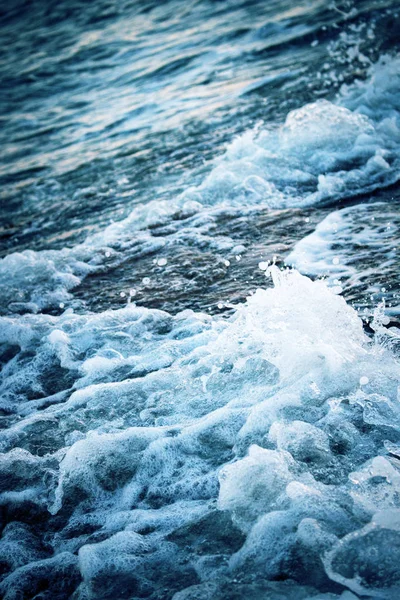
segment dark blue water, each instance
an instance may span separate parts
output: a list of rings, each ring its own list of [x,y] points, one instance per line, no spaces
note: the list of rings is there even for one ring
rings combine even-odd
[[[400,103],[399,7],[395,1],[192,1],[13,1],[0,8],[0,191],[1,197],[0,258],[0,595],[8,600],[166,599],[343,600],[399,597],[400,521],[399,253]]]

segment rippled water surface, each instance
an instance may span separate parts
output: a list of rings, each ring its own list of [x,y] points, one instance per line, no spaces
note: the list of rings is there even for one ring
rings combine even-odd
[[[395,0],[216,1],[15,0],[0,7],[0,145],[0,392],[0,595],[7,600],[114,600],[148,598],[152,600],[346,600],[400,597],[400,332],[399,267],[400,235],[400,10]]]

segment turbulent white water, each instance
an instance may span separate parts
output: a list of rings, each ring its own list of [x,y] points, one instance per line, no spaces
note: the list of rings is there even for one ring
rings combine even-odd
[[[299,206],[312,205],[334,199],[347,198],[397,181],[400,175],[399,151],[400,143],[400,106],[399,102],[400,78],[399,58],[387,58],[370,68],[369,80],[343,89],[335,104],[324,99],[307,105],[288,114],[284,124],[276,131],[263,130],[249,133],[235,140],[214,169],[197,191],[200,201],[205,204],[233,203],[242,205],[260,203],[273,207]]]
[[[300,241],[286,259],[287,263],[294,266],[304,273],[328,277],[330,283],[339,293],[345,285],[350,292],[363,289],[365,295],[371,299],[373,305],[384,302],[387,316],[399,314],[399,284],[398,277],[399,249],[397,245],[399,226],[398,216],[396,211],[382,203],[360,204],[336,211],[330,214],[319,224],[314,232]],[[371,310],[361,305],[364,313],[369,314]],[[383,282],[380,273],[384,273]]]
[[[209,234],[213,227],[215,213],[240,207],[277,208],[312,206],[337,199],[348,199],[394,183],[400,178],[400,59],[386,57],[370,68],[369,78],[342,90],[335,103],[321,100],[292,111],[278,130],[261,126],[234,140],[224,155],[215,161],[215,166],[199,186],[185,190],[175,201],[156,200],[136,207],[126,219],[112,224],[100,233],[89,237],[84,243],[69,249],[36,252],[28,250],[7,256],[0,261],[1,304],[13,312],[34,312],[64,303],[72,298],[70,292],[87,274],[101,272],[109,261],[118,263],[124,253],[139,256],[176,244],[187,243],[201,247],[214,246],[221,251],[233,249],[236,243],[228,237],[210,239]],[[172,235],[154,237],[148,228],[165,222],[172,218],[184,219],[184,224]]]
[[[8,600],[355,600],[363,598],[397,600],[400,596],[400,352],[399,303],[400,58],[397,31],[398,9],[392,0],[270,2],[201,0],[191,3],[141,1],[29,3],[0,10],[0,36],[5,51],[1,138],[5,148],[0,167],[5,219],[0,228],[0,432],[0,597]]]
[[[1,479],[14,484],[0,495],[0,504],[16,510],[30,504],[59,518],[60,530],[47,536],[57,554],[51,559],[25,526],[7,525],[0,543],[2,560],[14,570],[1,584],[2,594],[9,600],[36,588],[41,571],[55,578],[62,568],[73,577],[77,565],[84,580],[74,598],[144,597],[158,589],[178,587],[177,599],[218,597],[231,577],[244,598],[257,580],[294,579],[299,583],[265,583],[258,593],[270,598],[352,598],[348,593],[315,594],[332,579],[356,593],[379,598],[395,598],[400,591],[398,567],[400,479],[397,470],[400,456],[399,365],[392,351],[399,339],[397,332],[389,334],[376,317],[376,341],[367,339],[357,313],[321,281],[313,282],[296,272],[272,268],[275,288],[258,291],[228,320],[186,311],[173,317],[164,312],[128,306],[118,311],[79,316],[67,311],[59,317],[35,315],[1,318],[1,343],[15,354],[2,372],[2,408],[10,413],[10,427],[2,433]],[[29,396],[40,391],[43,399],[32,401]]]

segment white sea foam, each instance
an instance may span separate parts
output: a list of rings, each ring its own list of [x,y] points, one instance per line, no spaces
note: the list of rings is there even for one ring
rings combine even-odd
[[[264,207],[278,208],[310,206],[350,197],[392,184],[400,178],[400,107],[400,59],[387,57],[372,66],[367,80],[343,89],[335,103],[323,100],[308,104],[289,113],[284,124],[277,128],[256,128],[235,139],[227,148],[225,154],[216,160],[210,172],[199,186],[189,188],[174,200],[155,200],[145,205],[137,205],[126,219],[109,225],[104,231],[89,237],[83,244],[59,251],[25,252],[10,255],[0,261],[0,301],[3,309],[12,312],[38,312],[50,306],[58,306],[71,299],[71,291],[89,273],[101,271],[109,260],[115,265],[129,254],[137,256],[163,249],[167,244],[186,243],[215,247],[222,251],[235,247],[234,240],[207,235],[213,228],[213,212],[235,208]],[[164,223],[174,216],[187,219],[175,232],[165,236],[153,236],[147,227]]]
[[[258,204],[275,208],[312,205],[337,199],[346,198],[394,183],[400,176],[399,148],[400,144],[400,109],[398,100],[400,88],[400,59],[386,57],[370,68],[368,81],[344,87],[335,103],[323,100],[308,104],[289,113],[284,124],[277,130],[265,129],[250,131],[234,140],[204,182],[194,191],[196,199],[206,205],[249,205]]]
[[[328,277],[330,285],[339,291],[344,285],[354,293],[359,289],[361,298],[357,299],[358,304],[362,307],[362,298],[373,298],[373,304],[377,305],[380,301],[385,300],[385,310],[387,314],[399,315],[398,265],[399,261],[399,249],[397,245],[399,229],[399,216],[397,210],[383,203],[376,202],[367,204],[363,203],[336,211],[328,215],[316,228],[314,232],[297,243],[293,250],[286,258],[286,263],[293,266],[303,273],[311,275]],[[384,272],[384,286],[380,281],[380,272]]]
[[[276,287],[257,291],[229,320],[186,311],[173,317],[165,312],[127,306],[120,310],[88,315],[3,317],[0,322],[1,342],[12,356],[1,374],[2,398],[11,426],[1,434],[1,504],[5,510],[48,511],[62,523],[57,534],[48,533],[56,557],[52,558],[33,544],[28,527],[12,534],[25,549],[17,561],[7,529],[0,543],[6,569],[18,568],[0,584],[5,597],[22,588],[37,566],[45,573],[47,560],[67,560],[83,577],[76,599],[157,594],[161,588],[178,591],[176,598],[216,598],[223,583],[237,577],[243,584],[242,594],[249,594],[255,581],[290,580],[271,584],[270,597],[337,599],[339,594],[317,595],[333,579],[358,594],[394,598],[399,586],[397,556],[386,553],[388,545],[397,544],[397,521],[390,517],[399,508],[398,421],[400,366],[389,349],[366,338],[358,314],[321,281],[312,282],[299,273],[271,268]]]

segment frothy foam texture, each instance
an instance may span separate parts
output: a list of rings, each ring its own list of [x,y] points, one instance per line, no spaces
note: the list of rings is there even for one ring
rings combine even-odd
[[[375,342],[365,336],[359,315],[321,281],[314,282],[294,271],[271,268],[276,287],[258,291],[227,320],[187,311],[173,317],[165,312],[134,307],[88,315],[2,317],[0,324],[2,355],[2,409],[8,428],[1,433],[1,504],[6,523],[0,543],[2,596],[8,600],[39,592],[45,579],[51,598],[96,599],[124,598],[245,598],[353,600],[358,594],[376,598],[397,598],[400,588],[398,565],[400,493],[399,365],[382,332]]]
[[[399,105],[400,75],[400,58],[387,58],[371,68],[369,80],[344,88],[335,104],[324,99],[304,106],[289,113],[284,124],[277,130],[262,129],[249,132],[234,141],[201,186],[195,190],[196,199],[207,205],[223,204],[234,205],[259,204],[276,208],[313,205],[337,199],[346,198],[391,184],[398,180],[400,172],[399,153],[400,136]]]
[[[174,200],[155,200],[145,205],[137,205],[126,219],[112,224],[100,233],[89,237],[83,244],[59,251],[25,252],[13,254],[0,261],[0,304],[4,312],[36,312],[71,301],[71,291],[90,273],[100,273],[108,263],[119,264],[129,256],[143,256],[172,244],[189,244],[203,248],[213,246],[225,251],[236,246],[233,239],[208,235],[213,231],[213,212],[230,209],[306,207],[351,197],[393,184],[400,178],[400,150],[400,59],[386,57],[370,68],[369,79],[343,89],[335,103],[323,100],[308,104],[289,113],[284,124],[277,128],[257,128],[235,139],[228,147],[224,155],[215,161],[212,170],[198,187],[190,187]],[[166,222],[172,218],[178,218],[184,221],[179,229],[163,236],[153,236],[148,228]]]
[[[399,257],[398,239],[400,222],[397,209],[381,202],[363,203],[336,211],[328,215],[316,228],[314,232],[297,243],[293,250],[286,258],[286,262],[306,274],[327,277],[332,288],[339,293],[345,288],[359,308],[369,314],[370,310],[366,309],[366,305],[383,302],[386,315],[400,317],[398,269]],[[374,273],[373,280],[370,273]]]

